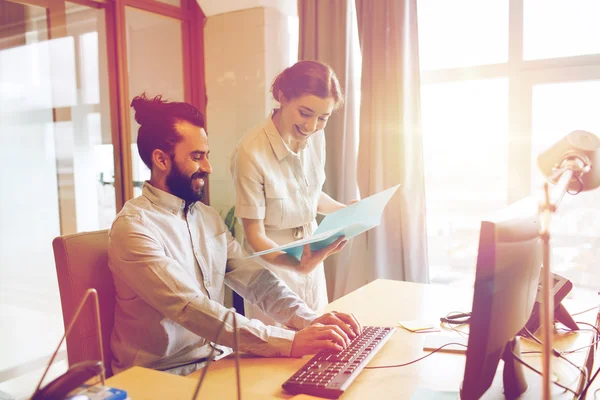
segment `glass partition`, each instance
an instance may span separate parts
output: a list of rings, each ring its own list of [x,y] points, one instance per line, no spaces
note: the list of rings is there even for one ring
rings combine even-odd
[[[129,75],[129,92],[131,99],[137,95],[145,92],[148,96],[162,95],[164,99],[171,101],[184,101],[184,81],[182,35],[182,22],[178,20],[129,7],[126,7],[127,55]],[[134,118],[134,112],[132,108],[131,116],[132,167],[134,186],[134,197],[141,195],[141,187],[144,181],[150,178],[150,171],[144,164],[139,156],[136,143],[139,126]]]
[[[3,151],[0,164],[0,325],[11,329],[0,329],[0,383],[46,363],[64,331],[54,260],[51,243],[55,236],[108,228],[115,215],[114,162],[110,118],[105,17],[103,9],[70,4],[65,5],[65,24],[51,31],[46,8],[3,1],[0,6],[6,14],[0,27],[0,147]],[[64,347],[58,359],[66,359]],[[40,336],[40,326],[45,333]]]

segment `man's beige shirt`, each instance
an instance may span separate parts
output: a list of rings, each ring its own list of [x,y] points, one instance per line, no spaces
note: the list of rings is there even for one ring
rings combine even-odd
[[[109,237],[109,265],[114,277],[117,297],[111,347],[114,356],[113,369],[115,373],[135,365],[158,369],[169,369],[208,358],[211,349],[209,340],[214,341],[228,309],[223,306],[225,284],[279,322],[298,329],[308,326],[317,315],[312,311],[274,274],[253,261],[243,259],[246,255],[227,229],[217,211],[199,202],[194,203],[187,211],[182,199],[160,190],[146,182],[139,197],[127,202],[112,224]],[[240,329],[240,346],[242,351],[265,356],[289,356],[294,335],[294,331],[265,325],[261,322],[237,315],[237,322]],[[229,319],[218,343],[233,348],[233,326]]]

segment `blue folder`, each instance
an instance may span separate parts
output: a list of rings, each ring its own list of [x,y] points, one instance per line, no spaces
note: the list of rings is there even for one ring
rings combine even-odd
[[[312,236],[271,249],[254,253],[248,258],[259,256],[277,251],[284,251],[293,256],[299,260],[302,255],[304,245],[310,244],[311,250],[318,250],[329,245],[340,237],[344,236],[346,240],[377,226],[381,223],[381,218],[384,210],[389,201],[400,186],[398,185],[368,197],[328,215],[324,218]]]

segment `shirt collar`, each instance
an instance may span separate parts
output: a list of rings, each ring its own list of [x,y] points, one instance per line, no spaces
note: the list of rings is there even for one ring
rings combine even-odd
[[[275,126],[272,118],[274,114],[279,109],[274,109],[270,114],[267,119],[264,130],[276,156],[279,162],[288,155],[296,155],[287,145],[283,140],[280,134]],[[298,153],[305,149],[307,147],[309,138],[307,141],[300,142],[299,146]]]
[[[160,207],[178,215],[183,213],[185,209],[185,201],[182,199],[170,193],[164,191],[155,187],[148,182],[150,181],[145,181],[142,188],[142,195],[146,197],[153,203]]]

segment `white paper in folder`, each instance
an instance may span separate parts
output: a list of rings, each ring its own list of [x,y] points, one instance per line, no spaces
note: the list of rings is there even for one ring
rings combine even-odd
[[[332,243],[340,237],[344,236],[346,240],[377,226],[381,223],[381,218],[385,208],[397,190],[401,185],[400,184],[368,197],[330,214],[325,217],[312,236],[289,243],[285,245],[252,254],[248,258],[259,256],[277,251],[284,251],[298,259],[300,259],[302,255],[304,245],[311,244],[311,250],[318,250]]]

